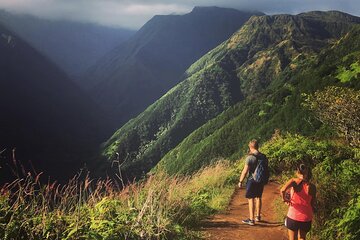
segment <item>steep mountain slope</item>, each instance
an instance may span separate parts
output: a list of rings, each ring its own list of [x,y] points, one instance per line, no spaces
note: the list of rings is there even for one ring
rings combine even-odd
[[[81,75],[99,59],[119,44],[127,40],[136,31],[118,28],[112,28],[93,24],[89,24],[62,20],[50,20],[42,19],[27,15],[13,14],[0,10],[0,23],[15,33],[30,44],[36,49],[49,58],[75,80],[81,79],[77,77]],[[86,86],[86,82],[78,82],[78,84]]]
[[[103,139],[107,130],[107,122],[102,113],[89,97],[84,93],[59,69],[12,32],[0,25],[0,107],[1,111],[0,118],[0,148],[1,153],[0,170],[0,180],[3,181],[10,172],[6,165],[6,161],[10,159],[11,149],[16,148],[17,158],[26,166],[31,159],[36,171],[45,171],[44,175],[50,175],[58,180],[65,179],[74,174],[86,158],[96,150],[98,145]],[[2,152],[3,148],[7,150]]]
[[[249,100],[259,98],[264,90],[286,70],[296,69],[301,62],[310,60],[323,48],[351,29],[354,24],[359,23],[360,19],[340,12],[311,12],[294,16],[288,15],[263,16],[253,17],[236,33],[228,40],[210,52],[190,67],[186,73],[187,78],[171,90],[136,118],[130,121],[115,133],[104,145],[104,155],[109,159],[113,159],[117,152],[121,159],[126,160],[125,169],[129,173],[136,175],[146,172],[153,166],[170,150],[193,131],[228,108],[244,99]],[[243,111],[251,112],[247,116],[259,113],[255,110],[243,108]],[[232,144],[238,146],[237,141]]]
[[[283,72],[264,92],[255,99],[248,100],[237,104],[196,130],[185,139],[175,148],[165,155],[158,166],[172,174],[189,174],[219,158],[237,159],[246,150],[247,142],[255,137],[264,141],[270,137],[276,129],[286,132],[300,133],[313,136],[318,135],[331,136],[331,131],[324,126],[320,126],[310,113],[301,105],[303,101],[302,94],[316,91],[330,85],[336,85],[360,89],[360,74],[350,74],[360,70],[354,70],[353,66],[360,64],[360,26],[357,26],[337,42],[324,50],[316,57],[308,61],[304,61],[293,70],[290,65]],[[345,75],[353,76],[346,81],[341,78]]]
[[[237,10],[212,7],[195,7],[192,12],[184,15],[177,15],[155,16],[140,29],[133,37],[100,60],[96,66],[89,71],[84,80],[92,87],[91,91],[94,99],[115,116],[118,127],[142,111],[177,83],[186,68],[205,53],[225,40],[253,15],[262,15],[262,13],[252,12],[242,12]]]

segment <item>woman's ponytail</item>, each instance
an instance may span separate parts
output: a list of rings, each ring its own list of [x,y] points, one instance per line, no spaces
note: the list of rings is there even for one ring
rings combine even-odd
[[[308,181],[312,178],[312,174],[311,170],[308,166],[304,164],[300,164],[298,167],[298,169],[297,169],[300,174],[303,175],[303,179],[306,181]]]

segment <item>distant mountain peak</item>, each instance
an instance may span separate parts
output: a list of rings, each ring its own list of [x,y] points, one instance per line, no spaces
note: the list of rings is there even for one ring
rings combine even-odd
[[[193,11],[183,14],[178,14],[176,13],[168,15],[155,15],[149,20],[151,21],[154,19],[160,19],[176,17],[180,17],[186,15],[198,15],[202,16],[206,14],[230,13],[237,13],[235,14],[243,13],[255,15],[265,15],[265,13],[258,11],[246,10],[242,10],[231,8],[222,7],[214,6],[196,6],[191,10]]]
[[[231,9],[229,8],[222,8],[215,6],[195,6],[191,12],[193,13],[198,12],[212,11],[222,9]]]
[[[304,13],[301,13],[295,16],[306,17],[310,19],[315,19],[332,22],[346,22],[350,21],[358,23],[360,23],[360,18],[357,16],[352,15],[347,13],[335,10],[332,10],[328,11],[312,11]]]
[[[215,7],[195,7],[192,12],[182,15],[158,15],[149,20],[133,37],[103,58],[101,62],[90,70],[85,77],[91,92],[98,103],[115,116],[118,127],[142,111],[177,83],[182,80],[184,71],[193,63],[203,55],[227,39],[235,32],[251,17],[252,13],[239,11],[234,9]]]
[[[225,12],[223,11],[230,12],[242,12],[251,13],[255,15],[265,15],[263,12],[251,10],[242,10],[231,8],[222,7],[214,6],[195,6],[191,12],[188,14],[203,14],[221,12]]]

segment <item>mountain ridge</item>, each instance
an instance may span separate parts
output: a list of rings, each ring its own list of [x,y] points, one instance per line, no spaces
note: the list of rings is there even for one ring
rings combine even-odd
[[[183,138],[202,125],[236,103],[247,98],[256,99],[288,66],[294,69],[301,63],[312,59],[322,48],[335,41],[337,37],[351,28],[354,24],[358,24],[359,18],[355,17],[351,20],[346,20],[335,23],[340,20],[331,13],[323,13],[328,15],[330,19],[313,21],[305,17],[288,15],[252,17],[243,27],[224,42],[197,61],[186,72],[186,79],[171,90],[137,117],[126,124],[113,135],[103,146],[103,154],[109,159],[113,158],[115,152],[119,153],[121,157],[128,160],[125,170],[137,176],[143,172],[145,173],[159,161],[161,157],[178,144]],[[312,37],[311,31],[318,26],[322,32]],[[285,35],[286,39],[289,44],[283,44]],[[287,21],[292,18],[292,22]]]
[[[182,74],[186,68],[198,58],[227,38],[235,31],[249,18],[251,14],[231,9],[216,8],[211,10],[209,14],[203,14],[203,11],[196,10],[184,15],[159,15],[152,18],[126,43],[121,45],[102,59],[99,64],[90,69],[85,77],[90,86],[90,91],[96,101],[115,116],[115,120],[119,126],[138,114],[182,79]]]
[[[308,94],[332,85],[360,89],[359,76],[355,76],[350,81],[342,82],[339,76],[339,69],[347,69],[355,62],[360,63],[360,58],[356,55],[360,50],[359,40],[360,24],[335,42],[321,51],[318,56],[295,70],[287,69],[280,78],[273,82],[265,95],[258,98],[238,103],[194,131],[177,146],[164,156],[156,168],[164,170],[171,174],[189,174],[209,164],[219,158],[227,158],[233,161],[246,151],[247,142],[254,137],[266,142],[272,135],[274,130],[291,133],[312,136],[331,134],[323,131],[330,131],[314,119],[308,111],[301,106],[303,101],[302,94]],[[251,123],[245,119],[252,119]]]

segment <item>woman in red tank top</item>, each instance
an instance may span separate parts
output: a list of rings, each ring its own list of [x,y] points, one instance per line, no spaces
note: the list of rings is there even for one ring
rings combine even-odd
[[[291,179],[282,187],[280,191],[283,201],[289,205],[287,216],[285,221],[285,225],[288,229],[289,239],[294,240],[297,235],[299,240],[305,240],[307,232],[309,232],[311,228],[311,222],[313,217],[313,213],[315,208],[316,198],[316,189],[315,185],[309,182],[312,176],[311,171],[308,167],[303,164],[300,164],[296,172],[297,177]]]

